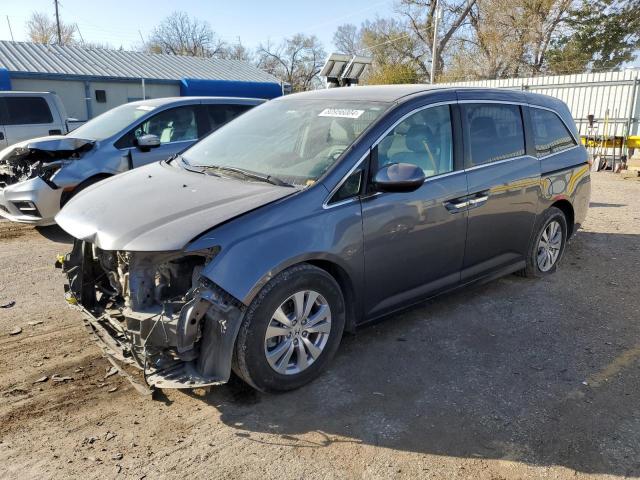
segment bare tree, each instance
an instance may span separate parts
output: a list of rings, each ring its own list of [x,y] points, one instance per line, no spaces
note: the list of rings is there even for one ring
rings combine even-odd
[[[29,40],[35,43],[45,44],[49,45],[58,44],[57,29],[56,22],[46,14],[41,12],[34,12],[26,23],[27,33]],[[75,35],[76,31],[75,25],[60,22],[61,40],[60,45],[70,45],[76,43]]]
[[[320,42],[316,36],[309,36],[299,33],[275,46],[269,43],[259,46],[257,54],[259,67],[277,77],[282,81],[290,84],[294,92],[309,90],[317,87],[321,84],[318,75],[326,58],[326,54]]]
[[[333,37],[333,42],[338,52],[350,55],[357,55],[363,48],[361,32],[358,27],[352,24],[344,24],[337,27]]]
[[[225,45],[217,36],[210,26],[208,22],[189,17],[187,13],[177,11],[167,17],[154,29],[146,46],[146,50],[155,53],[167,53],[177,55],[208,57],[218,56],[224,49]]]
[[[451,64],[452,68],[447,75],[448,79],[460,78],[501,78],[526,75],[534,75],[544,71],[548,66],[547,55],[555,40],[565,34],[564,29],[573,0],[478,0],[470,15],[471,36],[460,40],[464,45],[456,49]]]
[[[428,67],[430,47],[411,32],[406,23],[396,18],[378,18],[373,21],[365,22],[362,27],[361,38],[364,46],[362,51],[373,57],[374,61],[370,74],[375,78],[388,78],[388,72],[397,71],[408,79],[403,83],[413,82],[416,78],[420,81],[427,81],[431,75]],[[398,78],[394,83],[401,83]],[[404,74],[411,71],[410,75]],[[383,76],[382,72],[387,72]]]
[[[364,23],[359,31],[352,25],[342,25],[334,35],[334,43],[346,53],[356,50],[360,53],[370,55],[375,59],[370,73],[372,79],[393,79],[394,83],[406,78],[406,82],[429,81],[431,76],[432,53],[436,11],[438,4],[443,13],[438,31],[435,75],[440,76],[444,68],[445,59],[449,52],[449,46],[456,36],[467,24],[472,9],[478,0],[403,0],[399,0],[396,6],[396,16],[387,18],[378,18]]]
[[[455,34],[464,26],[477,0],[434,0],[400,0],[397,11],[407,20],[409,30],[425,47],[422,54],[416,60],[426,64],[428,60],[424,58],[425,53],[431,55],[434,34],[436,10],[439,6],[442,10],[436,45],[436,68],[434,69],[436,77],[444,70],[444,57],[448,47]]]
[[[251,63],[255,62],[254,61],[254,52],[246,47],[238,40],[238,43],[233,44],[225,46],[217,55],[218,58],[243,61]]]

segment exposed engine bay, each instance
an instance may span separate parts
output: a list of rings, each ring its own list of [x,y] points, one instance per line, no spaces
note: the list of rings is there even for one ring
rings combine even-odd
[[[151,387],[170,388],[193,388],[227,382],[230,374],[232,353],[244,306],[199,273],[202,269],[217,253],[216,248],[188,254],[181,252],[135,252],[105,251],[88,242],[76,240],[72,251],[61,260],[63,270],[68,277],[67,302],[84,310],[87,326],[109,356],[142,369],[146,384]]]
[[[81,158],[83,154],[93,148],[93,142],[85,140],[63,137],[55,140],[35,141],[10,147],[0,159],[0,188],[40,176],[46,181],[50,180],[51,176],[68,161],[72,161]]]

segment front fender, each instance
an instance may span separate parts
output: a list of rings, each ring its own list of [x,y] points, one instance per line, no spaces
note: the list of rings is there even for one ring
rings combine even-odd
[[[129,170],[127,157],[117,150],[113,150],[109,152],[98,150],[80,159],[71,161],[52,176],[51,180],[60,188],[70,188],[78,185],[89,178],[99,175],[115,175]]]
[[[305,261],[320,260],[337,265],[348,275],[353,285],[362,285],[363,261],[362,221],[360,203],[356,201],[326,209],[322,208],[322,203],[327,194],[323,187],[318,186],[311,191],[289,198],[243,216],[204,235],[188,246],[187,250],[192,251],[215,246],[220,247],[220,253],[202,270],[203,275],[247,306],[269,280],[288,267]]]

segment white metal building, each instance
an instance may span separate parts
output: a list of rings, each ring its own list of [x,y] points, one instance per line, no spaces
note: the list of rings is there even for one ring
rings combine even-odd
[[[485,80],[453,83],[447,85],[517,89],[549,95],[563,100],[569,107],[582,135],[588,135],[588,115],[595,115],[595,133],[599,135],[618,136],[640,135],[640,69],[630,69],[624,71],[536,77],[494,80]]]
[[[276,78],[248,63],[240,61],[102,49],[47,45],[24,42],[0,41],[0,90],[43,91],[56,93],[62,100],[68,115],[84,121],[121,104],[140,99],[187,95],[247,96],[262,98],[272,98],[282,94],[282,87]]]

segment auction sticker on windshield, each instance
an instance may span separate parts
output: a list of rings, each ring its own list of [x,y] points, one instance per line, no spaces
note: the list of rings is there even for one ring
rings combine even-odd
[[[327,108],[320,112],[318,116],[324,117],[345,118],[349,118],[356,119],[360,117],[364,112],[364,110],[347,109]]]

